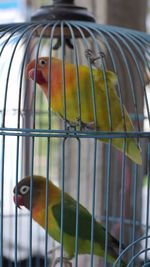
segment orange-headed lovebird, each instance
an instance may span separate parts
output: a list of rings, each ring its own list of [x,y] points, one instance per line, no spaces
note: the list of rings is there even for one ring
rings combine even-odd
[[[51,58],[51,73],[48,67],[49,57],[42,57],[38,59],[36,67],[36,76],[35,73],[35,60],[31,61],[26,68],[27,76],[34,81],[34,76],[37,84],[39,84],[47,98],[48,96],[48,76],[50,73],[51,103],[52,110],[64,118],[63,88],[62,65],[62,60],[55,58]],[[134,131],[133,125],[125,106],[123,106],[124,115],[125,119],[123,119],[121,108],[120,99],[116,92],[115,86],[117,82],[117,77],[115,73],[110,71],[106,71],[106,77],[109,97],[111,118],[112,125],[111,126],[111,131],[118,132],[122,132],[126,131],[130,132]],[[101,68],[93,68],[92,71],[93,75],[96,104],[97,128],[98,131],[103,131],[110,132],[110,123],[109,112],[107,102],[107,92],[103,73]],[[81,65],[78,66],[79,84],[80,92],[81,120],[87,127],[92,125],[94,121],[93,101],[92,94],[92,88],[90,70],[87,66]],[[64,71],[66,98],[66,119],[71,123],[77,123],[79,116],[76,71],[75,64],[65,63],[64,67]],[[127,138],[125,154],[137,164],[142,164],[141,153],[136,138]],[[124,138],[113,138],[112,143],[114,147],[122,151],[123,151]],[[108,138],[102,138],[101,141],[108,142]],[[124,123],[125,122],[126,129],[125,130]]]
[[[63,247],[69,259],[73,258],[75,254],[75,246],[76,224],[76,202],[71,196],[64,192],[64,199],[63,230]],[[61,190],[50,181],[49,180],[48,187],[48,232],[50,236],[58,242],[60,242],[61,222]],[[45,228],[46,202],[46,179],[45,177],[33,175],[32,198],[32,216],[34,220],[44,228]],[[78,231],[78,254],[91,254],[91,228],[92,216],[85,207],[79,204]],[[93,253],[98,256],[104,257],[105,253],[105,236],[106,232],[104,226],[94,219],[94,249]],[[18,191],[17,201],[18,207],[23,206],[30,210],[30,177],[28,176],[21,180],[17,185]],[[112,235],[108,233],[108,252],[107,259],[109,263],[114,263],[118,256],[119,243]],[[14,188],[14,200],[16,203],[16,188]],[[122,260],[120,266],[125,267],[126,265]]]

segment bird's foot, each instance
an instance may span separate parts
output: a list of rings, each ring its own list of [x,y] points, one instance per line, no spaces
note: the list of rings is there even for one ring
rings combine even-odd
[[[85,55],[88,60],[89,60],[91,64],[95,65],[95,61],[99,59],[103,60],[101,59],[105,58],[105,56],[104,52],[100,51],[98,56],[94,56],[94,52],[90,49],[86,49],[85,51]]]
[[[68,258],[64,257],[63,256],[62,261],[65,265],[66,264],[67,267],[70,266],[68,267],[72,267],[72,264]],[[54,267],[59,263],[61,262],[61,257],[57,257],[54,261],[52,265],[52,267]]]
[[[84,122],[78,117],[75,122],[71,122],[67,120],[66,123],[67,121],[67,130],[71,131],[70,130],[72,129],[76,131],[78,129],[82,130],[80,131],[88,129],[90,130],[94,130],[96,129],[95,127],[95,123],[94,121],[88,122]]]
[[[53,254],[56,250],[60,249],[61,246],[59,246],[61,245],[57,246],[48,251],[48,254]]]
[[[95,122],[91,121],[93,122],[84,123],[86,122],[81,121],[81,119],[79,118],[77,118],[78,125],[81,129],[82,130],[86,130],[87,129],[91,130],[95,130]]]
[[[67,125],[67,129],[68,131],[72,130],[72,129],[76,131],[76,129],[78,126],[79,125],[78,122],[71,122],[67,120],[66,119]]]

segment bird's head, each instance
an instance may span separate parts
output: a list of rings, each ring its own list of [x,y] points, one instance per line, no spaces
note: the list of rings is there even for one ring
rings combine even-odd
[[[53,57],[54,58],[49,59],[49,57],[39,57],[37,61],[35,59],[30,62],[26,67],[26,73],[28,78],[34,81],[35,80],[39,85],[43,86],[48,84],[48,74],[50,74],[49,65],[50,63],[51,65],[51,70],[53,74],[54,70],[56,74],[57,72],[57,71],[61,65],[61,60]]]
[[[31,188],[30,190],[31,183],[31,179],[29,175],[28,177],[26,177],[21,180],[14,189],[13,191],[14,195],[14,201],[20,209],[21,206],[27,207],[25,208],[30,209],[30,194]],[[40,176],[33,175],[32,180],[32,208],[34,208],[40,201],[40,199],[43,195],[43,205],[45,202],[46,182],[46,180],[44,177]],[[16,194],[16,188],[17,186],[17,197]]]
[[[43,85],[48,83],[48,64],[49,58],[47,57],[41,57],[36,61],[35,59],[33,60],[28,64],[27,63],[26,69],[26,73],[28,78],[34,81],[35,78],[36,83],[37,83],[42,86],[43,86]]]

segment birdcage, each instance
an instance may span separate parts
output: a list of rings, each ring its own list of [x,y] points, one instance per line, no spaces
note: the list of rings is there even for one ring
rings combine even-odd
[[[1,59],[0,63],[1,87],[0,94],[1,126],[0,130],[1,160],[1,190],[0,197],[1,201],[0,236],[0,266],[5,266],[3,259],[9,256],[14,262],[14,266],[23,266],[22,259],[28,259],[25,266],[65,266],[72,263],[76,266],[142,266],[148,266],[149,256],[149,199],[150,147],[149,140],[150,136],[149,89],[149,75],[150,37],[144,33],[121,28],[96,24],[94,18],[86,9],[74,6],[73,1],[69,3],[55,0],[52,6],[42,7],[32,18],[31,23],[20,23],[0,26],[0,51]],[[49,180],[53,182],[61,191],[53,195],[49,185]],[[23,182],[25,176],[29,177],[27,184]],[[69,260],[64,256],[64,252],[71,256]],[[17,208],[22,205],[27,207],[21,210]],[[40,186],[36,187],[36,180],[40,181]],[[59,203],[57,210],[52,207]],[[43,257],[43,264],[38,258]],[[14,198],[16,205],[12,204]],[[40,177],[45,176],[45,181]]]

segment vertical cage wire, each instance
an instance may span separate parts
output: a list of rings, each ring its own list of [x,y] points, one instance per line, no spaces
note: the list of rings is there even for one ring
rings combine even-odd
[[[60,256],[60,266],[63,266],[64,240],[64,204],[66,187],[69,194],[76,199],[76,214],[74,252],[74,263],[76,267],[83,264],[87,266],[108,266],[109,239],[108,241],[109,232],[119,240],[119,253],[114,265],[117,267],[122,258],[126,260],[129,266],[138,266],[143,259],[145,267],[149,259],[148,253],[149,249],[148,243],[149,235],[149,178],[147,184],[146,220],[144,226],[141,220],[142,203],[138,204],[142,198],[142,181],[145,174],[149,177],[149,128],[147,132],[143,127],[145,116],[143,112],[143,101],[145,101],[148,122],[150,123],[150,117],[147,88],[149,81],[149,36],[143,33],[115,27],[97,25],[93,23],[60,21],[47,23],[29,23],[0,26],[1,71],[1,85],[2,89],[0,106],[1,112],[1,126],[0,130],[1,140],[1,214],[0,226],[1,238],[0,244],[1,250],[1,259],[0,266],[3,266],[5,235],[4,223],[5,213],[5,195],[6,189],[5,182],[9,179],[6,168],[7,145],[10,137],[16,138],[15,163],[15,170],[12,174],[12,179],[15,186],[27,174],[31,176],[30,185],[30,214],[25,214],[25,218],[29,219],[28,238],[25,246],[28,250],[28,261],[27,266],[33,266],[34,244],[33,240],[36,235],[32,218],[33,194],[33,175],[39,173],[46,177],[45,214],[45,233],[40,235],[44,243],[44,248],[42,252],[45,267],[49,265],[54,259],[54,254],[49,255],[49,243],[52,248],[52,242],[49,242],[49,221],[48,198],[50,192],[48,187],[49,179],[61,187],[61,211],[60,248],[56,253]],[[79,215],[79,203],[83,204],[91,212],[90,251],[90,256],[80,256]],[[87,66],[90,76],[89,82],[91,99],[93,128],[83,128],[84,118],[83,109],[82,86],[80,80],[80,65]],[[62,114],[54,114],[53,110],[52,85],[53,77],[51,73],[53,66],[53,58],[61,59],[62,91]],[[106,97],[106,109],[108,124],[107,129],[100,129],[98,125],[98,108],[94,69],[101,69]],[[120,104],[120,112],[123,126],[121,130],[113,131],[114,118],[112,114],[113,110],[107,77],[107,71],[111,71],[117,75],[116,89]],[[72,108],[76,114],[76,121],[69,121],[69,103],[66,70],[66,63],[72,63],[75,67],[75,96]],[[48,56],[48,87],[47,101],[36,82],[36,73],[38,69],[38,61],[41,56]],[[106,230],[105,235],[104,256],[100,258],[94,257],[94,223],[95,219],[103,224]],[[141,144],[143,159],[147,158],[147,162],[142,162],[141,166],[134,163],[126,154],[129,139],[136,140]],[[20,253],[18,249],[19,245],[19,222],[21,215],[16,206],[14,212],[14,254],[13,259],[16,267],[19,262]],[[25,65],[35,58],[34,82],[27,81]],[[128,131],[124,106],[127,110],[134,126],[134,131]],[[14,72],[16,58],[20,49],[22,53],[20,59],[20,70]],[[113,147],[116,139],[122,140],[122,153]],[[15,92],[14,99],[15,105],[11,104],[12,79],[14,79]],[[130,105],[127,103],[125,90],[130,96]],[[44,108],[38,100],[41,95],[43,98]],[[92,50],[92,58],[85,53]],[[24,161],[26,157],[30,159],[28,164]],[[8,59],[5,60],[6,54],[9,49]],[[126,244],[126,248],[122,250],[122,244]],[[13,123],[8,119],[14,116]],[[68,39],[72,46],[68,48]],[[29,143],[30,150],[27,147],[27,139]],[[57,53],[54,47],[57,42]],[[54,173],[61,177],[53,177]],[[16,190],[16,200],[19,192]],[[35,266],[39,266],[38,259]],[[27,103],[30,98],[31,105]],[[44,148],[38,150],[37,146]],[[89,192],[84,191],[85,186]],[[143,144],[147,146],[145,151]],[[28,117],[28,122],[29,128],[26,123]],[[144,246],[141,241],[145,240]],[[94,64],[91,59],[95,59]],[[26,156],[24,150],[26,146]],[[11,193],[14,188],[10,188]]]

